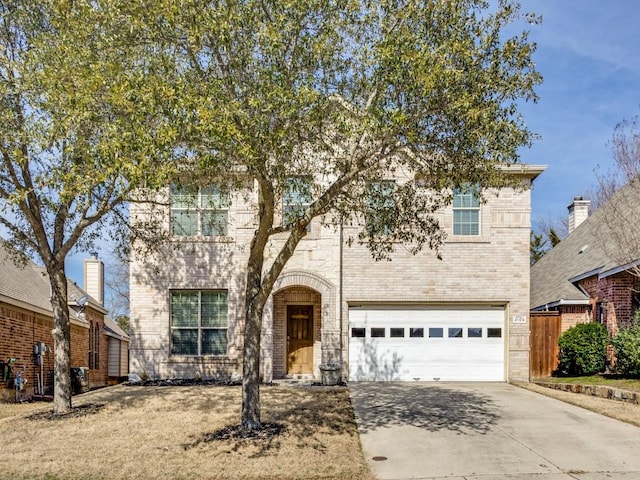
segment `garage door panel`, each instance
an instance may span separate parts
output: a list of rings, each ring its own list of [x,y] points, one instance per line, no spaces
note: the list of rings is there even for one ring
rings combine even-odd
[[[451,381],[477,380],[504,381],[504,341],[502,337],[488,338],[489,328],[504,335],[504,308],[498,308],[417,308],[375,307],[377,308],[349,309],[350,328],[358,328],[365,332],[365,338],[350,338],[349,349],[350,380],[391,381],[432,380]],[[442,338],[429,337],[429,328],[442,332]],[[384,337],[372,338],[372,333],[383,333]],[[462,337],[449,337],[449,328],[454,333]],[[402,333],[401,338],[391,338],[392,330],[396,335]],[[423,333],[411,338],[412,328],[415,334]],[[471,336],[479,334],[481,328],[481,337]]]

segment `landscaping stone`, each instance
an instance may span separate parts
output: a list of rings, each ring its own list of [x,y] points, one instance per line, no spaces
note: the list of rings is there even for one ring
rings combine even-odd
[[[640,397],[637,393],[617,388],[604,386],[597,386],[576,384],[558,383],[539,381],[534,381],[535,384],[548,388],[581,394],[594,396],[609,399],[635,404],[640,404]]]

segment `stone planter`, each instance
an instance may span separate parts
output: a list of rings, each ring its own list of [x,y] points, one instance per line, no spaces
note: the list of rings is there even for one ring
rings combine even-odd
[[[322,384],[324,385],[331,386],[339,384],[341,380],[341,366],[338,364],[321,364],[319,367],[321,374]]]

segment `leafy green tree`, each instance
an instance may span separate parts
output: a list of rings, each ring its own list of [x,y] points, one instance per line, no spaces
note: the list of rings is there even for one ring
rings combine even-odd
[[[114,320],[117,324],[125,333],[129,334],[131,329],[131,326],[130,317],[126,315],[118,315]]]
[[[537,100],[533,88],[541,81],[531,57],[535,47],[525,33],[507,38],[503,27],[521,17],[518,4],[501,0],[492,12],[485,0],[372,2],[358,0],[262,1],[160,0],[146,11],[142,27],[157,44],[155,51],[173,54],[176,106],[173,119],[184,149],[193,155],[193,162],[181,165],[182,183],[205,181],[229,190],[253,186],[257,199],[257,226],[249,247],[246,273],[242,424],[247,430],[260,427],[259,381],[261,324],[264,308],[275,282],[314,218],[319,217],[334,225],[371,216],[389,219],[363,231],[351,241],[367,242],[375,259],[388,258],[398,241],[411,246],[414,252],[424,247],[437,248],[445,238],[435,213],[451,202],[453,189],[475,184],[479,190],[503,186],[510,181],[500,166],[517,161],[518,149],[533,139],[516,110],[519,100]],[[369,202],[371,186],[395,173],[414,172],[416,181],[398,183],[391,193],[393,201]],[[279,222],[282,196],[309,199],[286,215],[288,222]],[[272,262],[264,255],[268,245],[277,252]]]
[[[543,257],[548,251],[556,246],[561,240],[560,235],[557,233],[555,228],[551,226],[546,222],[542,222],[543,226],[541,232],[536,234],[534,230],[531,231],[530,250],[530,264],[533,265]]]
[[[122,228],[126,223],[126,204],[138,188],[152,188],[167,181],[162,176],[164,148],[155,148],[161,144],[173,144],[172,135],[156,107],[157,97],[162,95],[164,82],[154,83],[156,62],[148,50],[133,38],[136,30],[115,2],[83,2],[8,0],[0,4],[0,103],[0,224],[3,228],[4,242],[11,245],[18,256],[32,256],[44,266],[50,280],[54,327],[54,411],[61,414],[71,408],[70,353],[70,330],[65,260],[73,248],[89,248],[94,240],[108,228]]]
[[[560,236],[557,234],[555,229],[553,228],[549,228],[549,230],[547,234],[548,240],[551,245],[551,249],[552,248],[559,244],[561,240]]]
[[[547,240],[545,240],[543,234],[536,234],[531,230],[530,249],[530,264],[533,265],[541,258],[543,257],[547,250]]]

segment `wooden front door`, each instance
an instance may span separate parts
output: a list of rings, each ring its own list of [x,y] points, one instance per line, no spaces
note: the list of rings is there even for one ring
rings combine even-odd
[[[309,305],[287,305],[287,374],[309,374],[313,372],[313,306]]]

